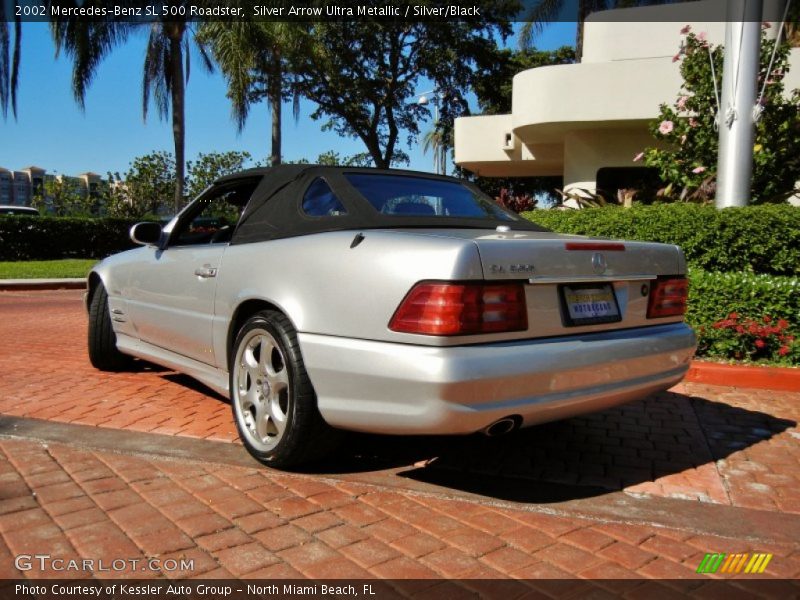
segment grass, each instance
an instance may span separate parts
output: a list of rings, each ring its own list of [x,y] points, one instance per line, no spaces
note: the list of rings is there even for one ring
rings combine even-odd
[[[97,259],[64,259],[62,260],[0,262],[0,279],[24,279],[47,278],[85,278]]]

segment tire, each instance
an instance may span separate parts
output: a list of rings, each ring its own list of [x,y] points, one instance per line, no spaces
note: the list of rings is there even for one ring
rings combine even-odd
[[[267,465],[279,468],[289,468],[318,459],[331,451],[338,443],[341,434],[326,424],[318,410],[316,396],[303,363],[295,330],[288,319],[281,313],[274,311],[263,311],[248,319],[238,333],[231,349],[230,387],[232,411],[239,435],[247,451],[258,460]]]
[[[108,303],[107,293],[103,285],[99,284],[93,296],[90,304],[88,334],[88,347],[90,362],[95,368],[105,371],[118,371],[123,370],[130,366],[132,359],[118,350],[116,344],[116,336],[113,330]]]

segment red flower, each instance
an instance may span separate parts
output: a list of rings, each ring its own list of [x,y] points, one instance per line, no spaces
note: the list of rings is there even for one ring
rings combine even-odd
[[[777,323],[777,326],[781,329],[786,329],[789,325],[789,323],[784,319],[779,319]]]
[[[735,312],[731,312],[728,316],[729,319],[733,319],[734,320],[738,319],[739,315]]]
[[[784,356],[788,354],[789,352],[789,347],[787,346],[781,346],[778,351],[778,353],[780,356]]]
[[[756,339],[758,340],[755,340],[755,346],[760,349],[763,349],[766,345],[764,341],[760,339]]]
[[[763,317],[763,321],[766,323],[769,323],[773,320],[772,319],[770,316],[766,315]]]
[[[740,334],[743,334],[745,331],[744,327],[740,325],[736,327],[736,332]]]

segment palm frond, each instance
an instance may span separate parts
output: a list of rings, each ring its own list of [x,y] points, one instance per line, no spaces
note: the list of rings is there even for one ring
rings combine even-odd
[[[8,113],[8,107],[11,106],[12,113],[16,118],[17,112],[16,93],[18,85],[18,79],[21,50],[21,38],[22,34],[20,17],[6,13],[6,6],[5,2],[0,2],[0,111],[5,119]],[[11,50],[11,36],[9,29],[9,23],[13,23],[14,37],[13,50]]]
[[[16,116],[17,112],[17,97],[16,93],[18,86],[19,67],[21,56],[21,39],[22,35],[21,26],[21,20],[15,17],[14,26],[14,45],[11,72],[10,89],[10,101],[12,109],[12,113]]]
[[[195,45],[200,55],[202,64],[207,73],[214,73],[214,63],[212,58],[206,45],[201,42],[196,35],[193,38],[195,42]],[[188,47],[187,52],[188,54]]]
[[[6,118],[7,114],[9,99],[10,72],[9,51],[9,37],[8,24],[5,20],[4,15],[4,4],[0,2],[0,109],[2,109],[3,117]]]
[[[184,38],[181,43],[185,57],[184,59],[185,65],[184,67],[185,71],[185,82],[188,83],[190,75],[191,66],[190,55],[190,48],[188,39]]]
[[[198,36],[199,42],[204,46],[208,46],[228,84],[228,96],[231,101],[232,116],[239,130],[243,130],[250,108],[250,91],[254,83],[253,74],[257,59],[257,54],[262,46],[262,41],[258,39],[257,29],[262,24],[249,22],[211,22],[201,26]]]
[[[541,34],[546,24],[555,20],[565,3],[565,0],[539,0],[523,18],[525,21],[519,33],[519,43],[521,48],[528,49],[534,47],[534,40],[535,36]]]
[[[169,112],[169,99],[172,86],[170,69],[168,67],[171,57],[169,38],[165,35],[161,23],[152,23],[147,44],[143,73],[142,87],[143,91],[143,117],[146,121],[151,94],[160,118],[166,118]]]
[[[95,75],[100,64],[113,48],[127,39],[131,25],[123,22],[95,22],[83,21],[78,17],[51,21],[50,26],[56,48],[56,57],[63,51],[73,60],[72,84],[74,97],[81,108],[85,108],[85,94]]]

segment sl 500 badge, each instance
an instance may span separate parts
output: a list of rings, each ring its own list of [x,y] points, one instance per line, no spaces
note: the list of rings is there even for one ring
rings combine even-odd
[[[530,273],[534,271],[534,266],[531,264],[512,264],[505,267],[501,265],[493,264],[490,267],[490,269],[493,274],[498,274],[507,272],[514,273]]]

